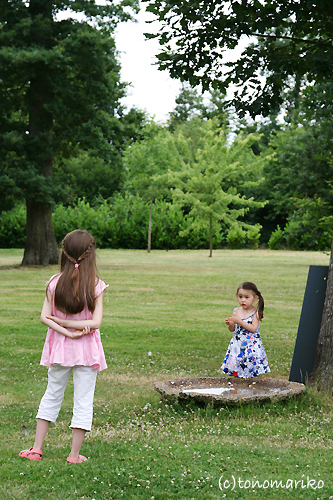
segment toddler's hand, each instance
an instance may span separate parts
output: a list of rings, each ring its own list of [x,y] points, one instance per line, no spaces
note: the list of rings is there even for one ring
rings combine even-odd
[[[241,318],[238,313],[234,311],[231,319],[232,319],[233,325],[240,324]]]

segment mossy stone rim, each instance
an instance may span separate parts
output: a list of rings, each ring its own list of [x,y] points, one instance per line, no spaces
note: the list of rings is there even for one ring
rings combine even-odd
[[[181,401],[188,402],[192,400],[200,403],[211,404],[215,406],[230,405],[239,403],[264,402],[272,400],[277,401],[284,400],[303,393],[306,388],[304,384],[280,379],[267,377],[261,378],[242,379],[234,377],[198,377],[196,378],[185,378],[160,381],[155,383],[155,388],[161,395],[163,399],[167,399],[171,402]],[[211,391],[215,388],[225,390],[220,394],[201,393],[206,389]],[[198,392],[194,391],[198,388]],[[188,390],[192,392],[185,392]]]

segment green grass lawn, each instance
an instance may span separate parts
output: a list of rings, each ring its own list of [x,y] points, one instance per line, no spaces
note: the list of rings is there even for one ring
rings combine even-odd
[[[32,462],[18,457],[19,450],[32,446],[35,429],[35,416],[47,382],[47,369],[38,365],[47,329],[38,321],[45,293],[45,281],[58,270],[56,266],[21,268],[22,250],[0,250],[0,348],[0,418],[1,440],[0,499],[131,499],[163,500],[168,499],[304,499],[309,500],[333,498],[332,464],[333,460],[333,414],[331,397],[308,389],[302,396],[284,402],[216,408],[165,404],[154,389],[154,381],[185,376],[217,376],[231,337],[224,320],[237,304],[235,294],[240,281],[255,281],[265,300],[265,317],[261,324],[261,334],[271,369],[269,376],[288,379],[309,265],[328,265],[329,256],[325,253],[277,251],[214,251],[212,260],[206,251],[153,251],[150,255],[143,251],[99,250],[98,255],[99,276],[111,286],[104,300],[104,313],[101,333],[109,369],[99,373],[96,390],[93,429],[83,444],[82,453],[90,458],[88,462],[78,465],[66,464],[71,440],[70,422],[73,396],[72,385],[68,386],[57,424],[51,426],[44,445],[44,456],[42,462]],[[27,435],[22,432],[22,425],[28,429]],[[278,486],[269,486],[272,479]]]

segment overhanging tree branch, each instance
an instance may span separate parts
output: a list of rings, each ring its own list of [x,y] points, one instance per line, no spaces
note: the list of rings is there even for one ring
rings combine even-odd
[[[288,40],[293,41],[297,43],[306,43],[310,44],[317,45],[325,46],[333,50],[333,46],[331,42],[331,44],[326,43],[319,39],[315,40],[306,39],[289,36],[279,35],[268,35],[254,32],[249,34],[251,35],[249,36],[254,36],[268,39],[277,40],[281,39],[284,40]]]

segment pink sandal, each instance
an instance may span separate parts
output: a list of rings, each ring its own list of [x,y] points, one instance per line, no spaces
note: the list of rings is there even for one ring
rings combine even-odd
[[[38,449],[33,449],[33,447],[30,447],[32,448],[26,450],[22,450],[19,454],[19,456],[26,458],[30,459],[28,460],[40,461],[42,458],[42,450]]]
[[[78,459],[75,459],[69,456],[67,458],[67,462],[72,463],[81,463],[85,461],[87,461],[87,457],[83,456],[84,455],[79,455]]]

